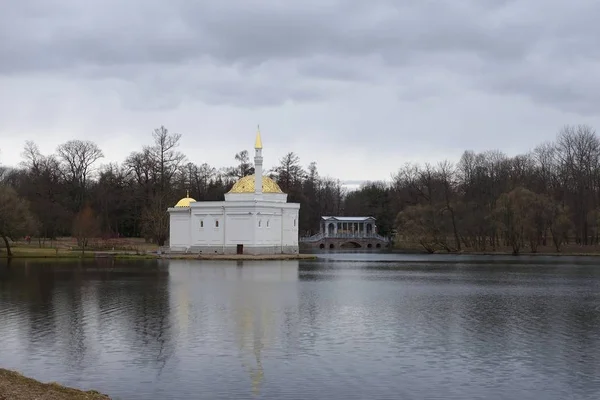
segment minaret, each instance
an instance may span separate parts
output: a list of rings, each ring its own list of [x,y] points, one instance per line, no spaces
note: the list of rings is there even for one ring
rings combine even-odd
[[[259,126],[258,125],[255,143],[255,155],[254,159],[255,169],[255,194],[260,195],[262,194],[262,166],[263,162],[262,153],[262,143]]]

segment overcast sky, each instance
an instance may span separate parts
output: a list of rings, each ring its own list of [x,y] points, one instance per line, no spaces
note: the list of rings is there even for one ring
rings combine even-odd
[[[252,151],[257,123],[261,127],[266,167],[274,165],[285,152],[295,151],[304,165],[316,160],[321,174],[348,180],[387,179],[406,161],[458,160],[464,150],[501,149],[510,155],[525,152],[541,142],[554,139],[563,124],[587,123],[600,128],[600,56],[597,0],[301,0],[161,0],[0,0],[0,164],[18,164],[25,140],[34,140],[45,154],[54,152],[57,145],[72,138],[93,140],[103,149],[106,161],[121,161],[132,151],[151,141],[151,131],[161,125],[182,134],[181,147],[191,161],[220,167],[234,164],[234,153],[244,149]]]

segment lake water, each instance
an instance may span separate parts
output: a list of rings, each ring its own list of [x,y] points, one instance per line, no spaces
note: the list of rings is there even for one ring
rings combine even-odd
[[[88,262],[13,261],[10,267],[0,263],[0,367],[18,370],[34,378],[107,393],[115,399],[370,399],[557,399],[600,399],[600,258],[414,256],[346,253],[324,255],[317,261],[234,262],[154,261],[134,262],[103,260]]]

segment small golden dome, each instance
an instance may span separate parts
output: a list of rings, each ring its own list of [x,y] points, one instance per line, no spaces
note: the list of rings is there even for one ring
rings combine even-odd
[[[232,188],[228,193],[255,193],[255,175],[249,175],[240,179],[234,184]],[[262,193],[283,193],[281,189],[277,183],[273,180],[266,176],[262,176]]]
[[[189,190],[186,194],[186,197],[179,200],[175,206],[176,207],[189,207],[192,202],[196,202],[196,200],[190,197],[189,196]]]

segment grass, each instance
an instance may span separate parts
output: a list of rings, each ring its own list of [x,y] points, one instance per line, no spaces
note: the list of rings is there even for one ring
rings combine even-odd
[[[76,238],[64,237],[52,241],[48,240],[41,242],[35,239],[28,243],[22,240],[16,241],[11,244],[12,253],[14,258],[50,258],[67,259],[92,258],[109,255],[115,258],[138,259],[142,259],[157,258],[152,254],[148,254],[148,252],[154,252],[158,249],[157,245],[146,243],[143,239],[137,238],[101,239],[93,239],[83,254],[78,246]],[[0,247],[0,257],[6,257],[5,249]]]
[[[82,256],[86,258],[91,258],[95,257],[96,252],[91,251],[87,251],[82,255],[81,251],[76,251],[64,249],[41,248],[30,246],[13,246],[11,248],[13,257],[18,258],[81,258]]]
[[[24,376],[20,373],[3,369],[0,369],[0,400],[30,400],[34,399],[47,400],[110,400],[109,397],[96,391],[84,391],[66,387],[56,383],[43,383],[33,379]]]
[[[562,245],[558,253],[553,245],[540,245],[535,253],[531,252],[529,246],[521,247],[519,255],[536,256],[600,256],[600,245],[582,245],[572,243]],[[464,248],[459,252],[454,252],[450,253],[443,250],[436,251],[436,254],[478,255],[512,255],[512,247],[506,246],[500,246],[494,249],[489,246],[484,250],[476,250],[472,248]],[[395,252],[414,253],[422,254],[427,252],[417,243],[404,242],[396,244],[391,250]]]
[[[82,254],[81,250],[56,249],[40,248],[29,246],[22,246],[16,247],[11,247],[13,258],[26,258],[30,259],[35,258],[73,259],[79,259],[83,258],[88,259],[92,259],[97,257],[108,256],[120,259],[154,259],[158,256],[151,254],[140,254],[114,251],[101,251],[87,250]],[[0,251],[0,257],[4,257],[7,255],[2,251]]]

